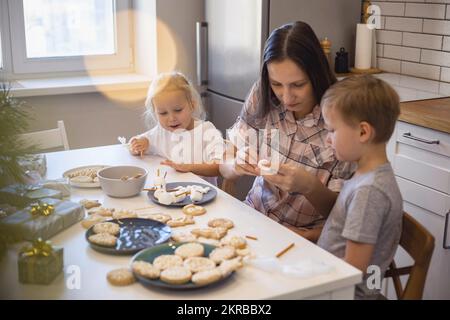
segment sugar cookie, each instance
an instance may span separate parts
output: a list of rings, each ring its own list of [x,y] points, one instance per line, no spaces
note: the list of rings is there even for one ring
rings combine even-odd
[[[174,255],[161,255],[157,257],[156,257],[153,262],[153,266],[161,270],[163,270],[172,267],[178,266],[182,266],[183,264],[183,260],[180,256]]]
[[[94,214],[94,215],[89,216],[83,220],[81,222],[82,227],[86,229],[88,229],[92,226],[98,223],[106,221],[108,218],[106,217]]]
[[[199,257],[203,256],[204,252],[204,248],[202,244],[194,242],[190,242],[192,243],[187,243],[180,246],[175,250],[175,254],[183,258],[195,257]]]
[[[107,233],[115,236],[116,235],[120,232],[120,227],[118,224],[111,222],[102,222],[94,225],[93,228],[94,233],[98,234],[103,233]]]
[[[183,213],[187,215],[193,216],[197,216],[202,215],[206,213],[206,209],[204,207],[192,204],[188,204],[182,208]]]
[[[190,233],[179,233],[175,234],[172,234],[171,238],[176,242],[194,242],[197,240],[196,236]]]
[[[192,277],[192,282],[198,285],[204,285],[212,283],[217,281],[222,278],[222,274],[220,270],[216,268],[214,268],[214,269],[201,271],[197,273],[195,273]]]
[[[225,246],[225,247],[216,248],[209,254],[209,258],[212,260],[216,263],[220,263],[224,260],[227,260],[235,257],[236,256],[236,252],[234,247],[229,246]]]
[[[213,269],[216,267],[216,263],[210,259],[205,257],[190,257],[185,260],[184,259],[183,265],[189,269],[192,273],[200,272],[201,271]]]
[[[132,272],[129,270],[125,268],[119,268],[121,269],[116,269],[109,272],[108,271],[107,278],[108,282],[116,286],[124,286],[129,285],[135,282],[135,279]]]
[[[132,218],[136,218],[138,217],[136,212],[131,211],[127,210],[121,210],[116,212],[115,213],[114,211],[112,215],[113,219],[117,219]]]
[[[224,277],[241,267],[243,266],[241,261],[242,257],[238,257],[230,260],[223,260],[219,266],[218,268],[222,275]]]
[[[237,236],[232,236],[230,237],[224,238],[221,240],[221,244],[224,245],[228,245],[232,246],[236,249],[244,249],[247,245],[247,241],[243,237]]]
[[[176,266],[178,267],[173,267],[163,270],[160,275],[160,280],[167,283],[172,284],[183,284],[189,282],[191,279],[192,274],[190,270],[188,268],[180,266]]]
[[[98,245],[110,247],[114,247],[116,244],[117,238],[114,236],[108,233],[97,233],[99,234],[92,235],[88,237],[89,241],[93,243]]]
[[[195,222],[192,216],[184,215],[185,216],[174,219],[168,221],[167,224],[168,225],[171,227],[180,227],[185,226],[190,224],[194,224]]]
[[[146,278],[153,279],[158,279],[160,275],[160,269],[154,266],[150,263],[145,261],[136,261],[132,263],[132,270],[137,274]]]
[[[199,237],[203,237],[208,238],[219,240],[224,237],[227,233],[228,230],[226,228],[218,227],[216,228],[200,228],[191,230],[191,233]]]
[[[230,229],[234,227],[234,224],[232,220],[224,218],[217,218],[213,219],[208,222],[208,226],[213,228],[220,227],[228,229]]]
[[[90,209],[96,207],[100,207],[101,205],[98,200],[92,200],[84,199],[79,202],[79,203],[83,205],[85,208],[86,209]]]

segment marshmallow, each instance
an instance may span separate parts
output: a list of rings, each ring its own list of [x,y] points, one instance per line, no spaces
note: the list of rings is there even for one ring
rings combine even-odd
[[[203,197],[203,193],[201,191],[197,190],[191,190],[190,197],[191,201],[193,202],[197,201],[201,201]]]
[[[171,203],[175,202],[175,198],[174,195],[165,191],[162,191],[159,195],[158,200],[161,204],[168,205],[173,204]]]

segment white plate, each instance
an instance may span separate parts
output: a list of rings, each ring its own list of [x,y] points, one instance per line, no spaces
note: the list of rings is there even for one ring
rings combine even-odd
[[[100,187],[100,183],[98,181],[96,182],[88,182],[84,183],[80,182],[72,182],[68,176],[70,176],[68,175],[74,173],[77,171],[89,169],[93,169],[98,171],[109,166],[104,165],[90,165],[88,166],[84,166],[78,167],[68,170],[63,173],[63,177],[68,179],[70,185],[75,187],[86,188],[96,188]]]

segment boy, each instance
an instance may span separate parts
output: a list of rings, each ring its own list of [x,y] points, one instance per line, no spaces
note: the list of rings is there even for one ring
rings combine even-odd
[[[321,102],[324,119],[329,132],[327,140],[334,150],[338,160],[356,162],[358,167],[351,179],[345,182],[324,226],[318,245],[351,264],[365,273],[363,282],[356,286],[355,297],[361,299],[374,299],[380,291],[367,285],[367,267],[372,266],[379,267],[381,278],[393,259],[401,236],[402,208],[402,198],[391,167],[386,155],[386,145],[394,129],[399,113],[399,98],[396,92],[384,81],[368,75],[348,78],[332,86],[325,94]]]

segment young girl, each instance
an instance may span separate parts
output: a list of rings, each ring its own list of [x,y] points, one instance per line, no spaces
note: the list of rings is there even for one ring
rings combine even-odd
[[[166,158],[161,164],[169,166],[181,172],[191,172],[201,176],[216,186],[219,173],[219,162],[222,158],[224,149],[222,135],[210,121],[204,121],[204,112],[201,100],[199,95],[193,86],[184,75],[178,72],[162,73],[153,81],[149,88],[145,104],[147,109],[146,114],[146,120],[158,122],[150,131],[130,139],[130,152],[134,155],[141,155],[145,153],[153,154]]]

